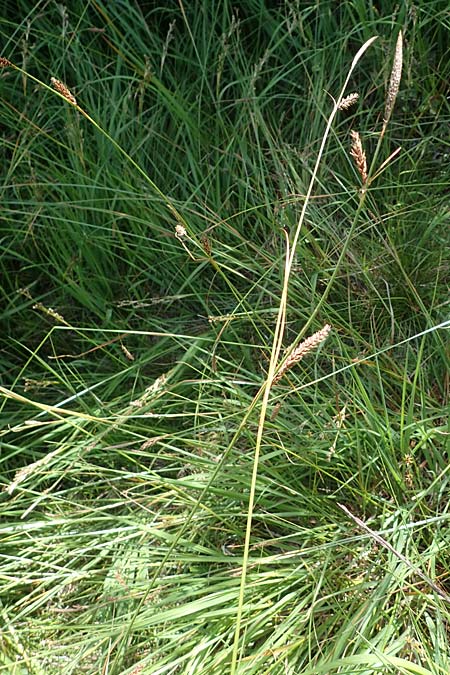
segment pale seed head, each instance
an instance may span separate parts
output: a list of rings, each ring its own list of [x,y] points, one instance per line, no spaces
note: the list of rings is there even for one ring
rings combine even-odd
[[[359,97],[359,93],[351,93],[340,101],[338,108],[340,110],[345,110],[349,108],[354,104],[356,103]]]
[[[187,234],[186,228],[182,225],[178,223],[175,228],[175,236],[180,239],[184,238]]]
[[[317,348],[327,337],[331,330],[331,326],[327,323],[323,328],[312,335],[300,343],[298,347],[293,350],[293,351],[286,360],[273,380],[274,384],[278,383],[288,369],[289,369],[297,363],[306,355]]]
[[[402,31],[400,30],[398,35],[391,74],[388,88],[386,98],[383,120],[385,126],[386,126],[390,118],[398,93],[401,79],[403,59],[403,46]]]

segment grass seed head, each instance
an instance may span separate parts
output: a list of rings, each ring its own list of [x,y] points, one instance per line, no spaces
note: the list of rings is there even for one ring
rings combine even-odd
[[[385,126],[386,126],[390,118],[398,93],[401,79],[403,59],[403,44],[402,31],[400,30],[398,35],[392,69],[388,88],[386,98],[383,120]]]
[[[338,107],[339,110],[346,110],[356,103],[359,97],[359,93],[352,93],[347,96],[343,98],[342,99],[339,104]]]
[[[367,171],[367,162],[365,152],[364,152],[360,136],[358,132],[351,130],[350,133],[352,141],[350,155],[354,158],[357,169],[361,177],[364,186],[367,181],[368,176]]]
[[[293,351],[281,367],[273,382],[275,384],[279,382],[287,370],[288,370],[301,360],[305,356],[312,351],[314,351],[328,336],[331,330],[331,326],[327,324],[321,329],[308,338],[301,342],[297,348],[293,350]]]
[[[73,95],[66,85],[57,79],[53,77],[51,79],[51,84],[56,91],[66,98],[72,105],[76,106],[77,104],[76,98]]]
[[[53,309],[54,308],[44,306],[41,302],[37,303],[33,305],[33,310],[37,310],[42,312],[48,316],[65,325],[70,325],[66,321],[63,316]]]
[[[12,66],[12,63],[7,59],[3,57],[0,57],[0,68],[2,68]]]
[[[177,224],[175,228],[175,236],[179,239],[181,239],[187,236],[187,232],[185,227],[183,225],[179,224]]]

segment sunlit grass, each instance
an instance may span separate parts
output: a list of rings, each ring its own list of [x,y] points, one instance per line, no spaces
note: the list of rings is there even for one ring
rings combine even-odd
[[[445,86],[449,76],[446,4],[437,0],[399,9],[366,3],[279,5],[277,9],[247,4],[237,12],[226,2],[158,9],[97,3],[36,7],[26,2],[7,10],[0,26],[4,57],[18,67],[0,70],[2,122],[2,201],[0,283],[3,301],[1,347],[1,602],[0,672],[20,674],[261,674],[402,673],[443,675],[449,671],[448,398],[448,125],[450,113]],[[358,102],[336,114],[307,199],[326,125],[358,49],[377,34],[354,71],[346,93],[358,92]],[[404,37],[402,78],[394,106],[386,116],[385,102],[400,28]],[[322,344],[295,360],[295,346],[328,324],[333,328]],[[50,89],[52,76],[69,88],[78,107]],[[378,535],[378,540],[343,511],[340,503]],[[352,150],[352,130],[359,133],[361,148]],[[282,336],[275,360],[277,315]],[[274,384],[272,378],[283,362],[289,365]],[[287,259],[292,254],[289,282],[284,286]],[[260,461],[254,462],[259,427]]]

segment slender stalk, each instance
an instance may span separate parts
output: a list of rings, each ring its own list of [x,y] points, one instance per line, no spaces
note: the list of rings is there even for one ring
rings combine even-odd
[[[264,389],[257,434],[254,457],[247,515],[246,532],[244,547],[242,572],[239,592],[235,631],[230,671],[230,675],[235,675],[238,661],[238,655],[244,600],[251,534],[258,468],[269,397],[276,371],[277,364],[282,345],[285,323],[289,281],[297,245],[324,151],[334,119],[337,113],[352,73],[363,54],[378,37],[374,36],[367,41],[358,51],[353,60],[342,89],[330,115],[322,139],[320,147],[294,236],[291,249],[287,249],[284,279],[282,292],[274,335],[269,367]],[[306,324],[301,332],[300,336],[304,335],[318,310],[316,310]]]

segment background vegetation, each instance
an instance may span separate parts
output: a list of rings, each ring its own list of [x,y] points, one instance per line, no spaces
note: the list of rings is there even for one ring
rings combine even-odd
[[[0,26],[3,57],[15,64],[0,71],[1,147],[0,285],[2,299],[0,433],[1,451],[0,672],[17,674],[264,674],[279,675],[390,674],[443,675],[449,672],[450,566],[448,421],[449,144],[450,12],[447,0],[381,2],[184,2],[77,1],[67,4],[21,1],[5,4]],[[336,116],[307,209],[289,279],[284,348],[330,323],[331,336],[271,388],[256,479],[252,479],[262,386],[266,380],[283,284],[287,239],[292,240],[330,113],[358,49],[373,35],[379,35],[354,70],[347,92],[359,92],[359,102]],[[374,164],[398,30],[404,34],[403,77],[394,110]],[[359,131],[373,178],[362,200],[361,178],[350,154],[350,130]],[[51,76],[65,83],[94,123],[49,87]],[[256,489],[248,559],[244,548],[251,487]],[[244,564],[246,574],[239,632],[235,629]]]

